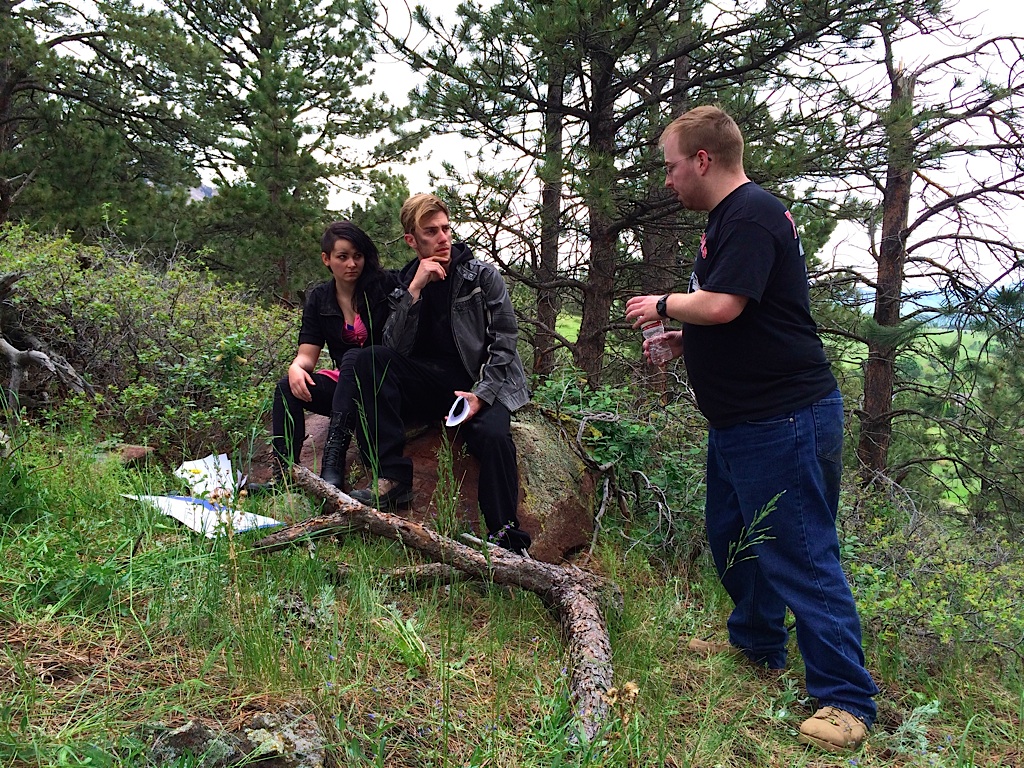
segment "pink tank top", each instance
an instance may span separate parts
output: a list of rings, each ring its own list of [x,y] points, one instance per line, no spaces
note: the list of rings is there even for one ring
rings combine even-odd
[[[369,336],[368,331],[360,315],[357,314],[353,324],[346,323],[342,331],[342,338],[346,343],[353,344],[360,346],[364,345]]]

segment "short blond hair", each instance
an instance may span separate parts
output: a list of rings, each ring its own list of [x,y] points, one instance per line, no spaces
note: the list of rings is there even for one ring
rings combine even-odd
[[[684,156],[692,156],[702,149],[725,168],[742,170],[744,142],[741,132],[733,118],[720,108],[713,106],[701,106],[690,110],[672,121],[662,133],[659,144],[662,148],[671,141],[676,142],[676,146]]]
[[[447,205],[435,195],[427,193],[419,193],[407,199],[401,209],[400,218],[405,234],[414,234],[416,228],[424,219],[441,211],[450,218],[450,213]]]

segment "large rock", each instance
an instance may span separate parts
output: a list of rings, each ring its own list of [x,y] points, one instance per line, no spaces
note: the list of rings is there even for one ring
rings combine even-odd
[[[263,712],[256,715],[237,732],[215,731],[197,720],[193,720],[178,728],[167,730],[157,726],[145,727],[144,731],[155,733],[149,755],[151,763],[157,766],[176,765],[185,760],[202,768],[232,768],[256,764],[264,768],[323,768],[326,763],[326,739],[312,714],[289,709],[274,713]]]
[[[110,451],[105,454],[105,456],[127,466],[135,466],[145,464],[153,455],[155,451],[154,447],[130,444],[118,444]]]
[[[571,450],[555,425],[535,406],[529,405],[513,415],[512,432],[516,444],[521,489],[518,512],[521,524],[534,540],[529,553],[536,559],[548,562],[561,562],[589,545],[593,530],[594,480],[584,464]],[[436,424],[409,429],[405,454],[413,460],[415,501],[409,513],[417,521],[438,525],[439,509],[436,491],[439,474],[439,456],[444,446],[443,429],[452,443],[452,473],[460,490],[453,511],[462,528],[470,528],[479,535],[484,533],[477,506],[478,464],[464,449],[457,428],[444,428],[439,420]],[[312,471],[318,472],[329,419],[308,414],[300,462]],[[362,487],[365,482],[354,443],[348,455],[346,464],[353,487]],[[267,467],[255,462],[250,473],[255,481],[269,474]]]

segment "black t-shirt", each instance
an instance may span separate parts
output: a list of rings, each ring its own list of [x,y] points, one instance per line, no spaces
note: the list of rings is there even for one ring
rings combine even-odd
[[[450,277],[444,280],[429,283],[421,290],[417,336],[411,355],[413,359],[434,361],[453,370],[463,370],[463,365],[454,339],[451,321],[451,288],[453,281]]]
[[[710,212],[690,283],[690,292],[700,289],[718,293],[746,296],[749,300],[740,316],[728,323],[709,326],[684,324],[684,360],[699,408],[713,428],[721,428],[747,421],[772,417],[810,405],[837,388],[810,310],[806,265],[795,222],[783,203],[752,182],[739,186]]]

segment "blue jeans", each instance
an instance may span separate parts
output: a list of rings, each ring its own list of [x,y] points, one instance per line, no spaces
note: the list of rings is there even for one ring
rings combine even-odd
[[[864,666],[860,624],[854,600],[840,563],[836,521],[840,487],[843,429],[842,395],[836,391],[810,406],[774,417],[710,431],[708,441],[706,518],[708,539],[718,573],[735,606],[728,622],[730,641],[755,662],[782,669],[786,661],[788,634],[784,621],[787,605],[795,616],[797,643],[805,663],[807,691],[822,706],[836,706],[872,724],[877,711],[872,698],[879,691]],[[774,509],[763,515],[774,499]]]

